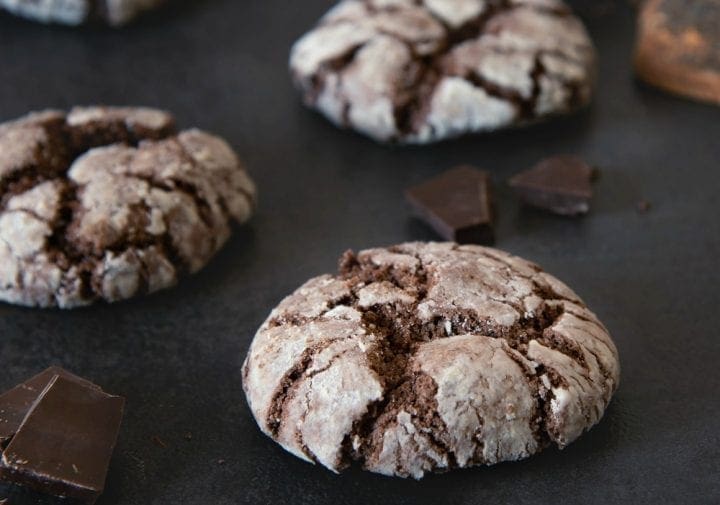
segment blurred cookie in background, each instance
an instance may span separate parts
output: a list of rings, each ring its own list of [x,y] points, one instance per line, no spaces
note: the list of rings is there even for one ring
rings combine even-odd
[[[158,7],[166,2],[166,0],[0,0],[0,7],[16,15],[44,23],[54,23],[75,26],[89,23],[98,22],[117,27],[124,25],[143,12]]]
[[[471,133],[486,132],[538,122],[549,117],[574,112],[591,102],[595,72],[595,52],[593,44],[581,20],[561,0],[435,0],[426,2],[373,0],[344,0],[331,9],[316,26],[293,46],[290,63],[292,76],[307,105],[317,110],[338,126],[353,129],[378,141],[411,144],[426,144]]]
[[[639,17],[639,30],[635,58],[635,68],[639,77],[650,84],[673,93],[700,100],[720,104],[720,0],[696,0],[689,2],[682,0],[649,0],[642,5]]]

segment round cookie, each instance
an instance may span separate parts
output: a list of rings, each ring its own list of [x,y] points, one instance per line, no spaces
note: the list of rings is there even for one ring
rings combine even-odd
[[[344,255],[338,276],[325,275],[309,281],[274,309],[255,337],[243,367],[244,391],[260,429],[294,455],[337,472],[356,460],[372,472],[419,479],[429,472],[523,459],[552,444],[563,448],[600,420],[619,382],[618,353],[605,327],[569,287],[531,263],[495,249],[449,243],[412,243]]]
[[[256,188],[232,149],[222,139],[195,129],[176,133],[173,118],[167,113],[150,108],[75,108],[71,112],[47,111],[32,114],[0,126],[0,300],[29,306],[73,308],[100,300],[112,302],[172,286],[182,274],[195,272],[202,268],[230,237],[232,222],[242,223],[251,216]]]
[[[93,21],[100,21],[116,27],[124,25],[143,12],[157,7],[166,2],[166,0],[0,0],[0,7],[14,14],[44,23],[56,23],[70,25],[79,25]]]
[[[699,0],[692,2],[681,0],[649,0],[643,3],[638,18],[638,34],[635,53],[635,68],[639,77],[650,84],[676,94],[720,105],[720,19],[720,0]]]
[[[595,68],[594,48],[583,25],[560,0],[343,0],[322,18],[318,26],[300,39],[293,47],[290,62],[291,72],[308,105],[317,109],[338,126],[352,128],[379,141],[424,144],[474,132],[488,131],[533,122],[548,116],[572,112],[590,101]]]

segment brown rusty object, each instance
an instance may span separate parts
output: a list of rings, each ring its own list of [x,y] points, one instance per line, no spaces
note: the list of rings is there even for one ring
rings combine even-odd
[[[639,31],[635,57],[635,66],[638,76],[650,84],[671,92],[700,100],[712,102],[720,105],[720,0],[648,0],[642,7],[639,18]]]

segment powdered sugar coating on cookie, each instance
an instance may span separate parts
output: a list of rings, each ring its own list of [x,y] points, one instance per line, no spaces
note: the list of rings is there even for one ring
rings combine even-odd
[[[593,46],[582,24],[560,0],[343,0],[322,18],[318,26],[300,39],[293,47],[290,64],[295,82],[309,105],[316,108],[337,125],[352,128],[380,141],[427,143],[474,132],[487,131],[536,121],[545,116],[571,112],[588,103],[591,96],[595,62]]]
[[[94,20],[99,20],[113,26],[121,26],[127,23],[144,11],[155,8],[163,4],[167,0],[0,0],[0,7],[5,9],[14,14],[44,23],[54,23],[70,25],[79,25]]]
[[[412,243],[344,255],[338,276],[325,275],[311,280],[279,304],[256,334],[243,368],[244,387],[252,411],[261,429],[296,456],[337,471],[358,460],[366,469],[383,474],[419,478],[428,472],[523,459],[552,444],[563,448],[600,420],[619,382],[618,352],[602,323],[567,286],[529,262],[494,249],[445,243]]]
[[[183,274],[200,270],[229,238],[232,224],[245,222],[251,215],[256,188],[233,151],[222,139],[195,129],[176,133],[172,116],[149,108],[75,108],[69,113],[50,111],[31,114],[19,120],[0,125],[0,300],[23,305],[70,308],[102,300],[111,302],[169,287]]]

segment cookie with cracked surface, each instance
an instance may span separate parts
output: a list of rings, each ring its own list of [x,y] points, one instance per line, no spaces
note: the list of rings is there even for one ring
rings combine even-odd
[[[44,23],[53,23],[71,25],[79,25],[91,22],[98,21],[112,26],[119,27],[129,22],[141,13],[158,7],[166,2],[166,0],[0,0],[0,7],[16,15]]]
[[[549,445],[566,446],[599,421],[619,383],[618,353],[605,327],[572,290],[534,264],[495,249],[449,243],[409,243],[387,248],[345,253],[337,275],[326,275],[310,280],[274,309],[255,337],[243,367],[244,388],[250,407],[261,429],[294,455],[338,472],[356,460],[370,471],[395,476],[421,478],[425,473],[526,458]]]
[[[581,21],[559,0],[343,0],[322,18],[318,26],[301,38],[293,47],[290,60],[292,75],[306,102],[339,126],[352,128],[379,141],[424,144],[470,133],[488,131],[535,122],[545,117],[572,112],[590,102],[595,70],[595,53],[593,45]]]
[[[43,111],[0,125],[0,300],[28,306],[72,308],[101,300],[112,302],[173,286],[181,275],[199,271],[230,237],[232,223],[243,223],[251,216],[256,188],[233,151],[224,140],[196,129],[176,132],[172,115],[155,109],[91,107],[76,108],[69,112]]]

